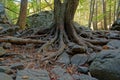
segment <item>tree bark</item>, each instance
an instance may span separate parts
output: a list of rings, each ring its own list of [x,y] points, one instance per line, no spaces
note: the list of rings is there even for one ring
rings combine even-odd
[[[118,20],[120,17],[120,0],[118,0],[117,10],[116,17]]]
[[[114,9],[113,18],[113,22],[115,22],[116,18],[116,0],[114,0]]]
[[[55,23],[58,24],[56,26],[61,28],[58,29],[62,29],[63,32],[65,29],[66,34],[67,34],[69,39],[76,38],[77,40],[76,34],[77,36],[77,34],[74,28],[73,21],[75,12],[79,3],[79,0],[64,0],[63,4],[60,0],[55,0],[54,3],[55,8],[54,6],[54,11],[55,15],[54,13],[55,18],[54,16]],[[75,40],[73,41],[77,42],[79,41]],[[74,34],[71,34],[72,31]]]
[[[90,3],[90,13],[89,18],[88,27],[91,28],[91,23],[93,18],[94,10],[95,0],[91,0]]]
[[[27,10],[27,8],[28,0],[21,0],[21,4],[20,8],[19,17],[17,23],[18,27],[19,25],[21,29],[25,29],[26,27],[25,28],[26,22]]]
[[[109,29],[111,26],[111,0],[110,0],[109,5]]]
[[[96,0],[95,3],[95,9],[94,14],[95,20],[93,22],[93,28],[94,30],[98,30],[97,25],[97,10],[98,12],[97,8],[98,10],[97,6],[98,8],[97,2],[99,1]]]
[[[108,28],[107,29],[107,24],[106,11],[106,0],[102,0],[103,8],[104,21],[104,29],[107,30]]]

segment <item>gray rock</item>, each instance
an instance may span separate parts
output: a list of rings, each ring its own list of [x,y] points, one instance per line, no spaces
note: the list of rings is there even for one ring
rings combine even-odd
[[[9,73],[13,72],[12,71],[8,66],[0,66],[0,72]]]
[[[60,55],[57,61],[57,62],[66,64],[67,66],[70,62],[70,59],[68,54],[65,52],[61,55]]]
[[[73,80],[72,76],[68,73],[67,74],[66,70],[61,68],[62,67],[57,66],[50,71],[58,76],[60,77],[56,80]]]
[[[85,54],[78,54],[74,55],[71,59],[71,64],[78,66],[78,65],[82,65],[86,63],[88,59],[88,56]]]
[[[78,74],[74,74],[71,76],[75,79],[73,80],[80,80],[79,77],[79,75]]]
[[[92,77],[84,74],[81,74],[79,77],[80,80],[99,80],[97,79]]]
[[[78,66],[78,67],[77,71],[83,73],[88,73],[88,67]]]
[[[67,51],[68,53],[73,54],[77,54],[80,53],[78,54],[85,53],[86,52],[86,48],[82,46],[78,45],[74,43],[70,43],[68,44],[69,48]]]
[[[114,20],[114,24],[113,22],[111,29],[110,27],[110,30],[115,30],[120,31],[120,18],[118,18],[115,22]]]
[[[106,45],[113,47],[114,48],[120,48],[120,40],[113,40],[111,41]]]
[[[25,69],[26,70],[21,70],[17,72],[17,75],[16,80],[50,80],[50,78],[48,72],[45,70],[37,70]]]
[[[73,74],[73,76],[74,80],[99,80],[93,77],[91,77],[87,75],[83,74],[77,75],[78,74]]]
[[[97,54],[95,53],[91,53],[88,57],[88,61],[86,62],[92,62],[95,58]]]
[[[4,55],[5,53],[6,55],[6,50],[4,49],[2,48],[4,47],[0,47],[0,56]]]
[[[24,69],[24,67],[25,67],[23,63],[15,63],[10,66],[11,69],[20,70]]]
[[[120,38],[120,36],[118,32],[117,34],[114,30],[113,32],[110,32],[106,34],[106,37],[109,38],[114,38],[112,39]]]
[[[34,27],[49,27],[53,22],[54,16],[53,11],[41,11],[40,13],[32,15],[33,16],[29,16],[27,22],[30,26],[31,28],[31,26]]]
[[[120,49],[116,49],[118,50],[106,50],[102,51],[98,54],[97,55],[95,59],[92,63],[89,68],[90,72],[92,75],[93,76],[99,79],[100,80],[120,80]]]
[[[13,80],[12,77],[4,73],[1,73],[0,71],[0,80]]]

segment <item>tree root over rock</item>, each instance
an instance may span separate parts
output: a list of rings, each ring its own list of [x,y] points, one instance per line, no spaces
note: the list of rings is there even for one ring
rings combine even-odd
[[[76,33],[74,27],[73,29],[72,33],[73,31],[73,33],[68,34],[66,29],[65,29],[63,25],[58,25],[56,26],[58,27],[54,27],[57,25],[54,26],[53,27],[54,30],[50,29],[52,30],[48,32],[51,32],[47,35],[49,35],[49,37],[47,36],[44,38],[50,38],[50,36],[55,36],[52,38],[40,47],[37,53],[41,54],[43,56],[39,59],[41,59],[41,61],[50,60],[48,59],[53,59],[53,58],[55,59],[65,51],[69,48],[69,44],[74,43],[79,45],[83,47],[80,48],[83,48],[80,50],[83,50],[84,47],[84,50],[87,52],[85,53],[89,52],[88,49],[88,48],[92,48],[93,50],[100,51],[101,49],[101,48],[94,45],[95,44],[99,45],[101,44],[105,44],[109,41],[108,40],[102,41],[96,40],[92,40],[85,38],[83,38]],[[72,36],[74,37],[71,37]]]

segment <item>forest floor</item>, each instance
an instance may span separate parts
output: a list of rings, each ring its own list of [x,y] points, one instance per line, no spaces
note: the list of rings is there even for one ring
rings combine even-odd
[[[11,36],[6,35],[6,32],[5,35],[0,35],[0,72],[3,72],[9,75],[13,79],[6,79],[9,80],[51,80],[89,80],[87,79],[94,80],[98,80],[92,77],[91,78],[91,74],[89,70],[89,67],[97,54],[101,51],[106,50],[114,50],[118,48],[120,46],[115,46],[120,44],[120,32],[118,31],[93,31],[91,32],[87,31],[81,32],[80,36],[87,38],[91,36],[90,34],[95,37],[99,39],[98,40],[105,42],[103,43],[99,43],[95,45],[101,48],[101,50],[99,51],[95,51],[91,49],[87,49],[90,51],[88,52],[81,52],[81,46],[80,46],[76,44],[71,44],[72,46],[71,51],[69,48],[68,50],[66,49],[61,55],[53,57],[49,59],[42,61],[41,58],[46,54],[40,53],[38,53],[39,48],[44,44],[44,41],[42,42],[37,39],[39,41],[33,41],[32,37],[33,38],[38,38],[39,35],[33,35],[35,36],[30,35],[31,31],[29,32],[25,30],[25,31],[20,32],[22,33],[22,37]],[[47,52],[53,52],[57,50],[55,50],[51,50]],[[115,40],[117,40],[117,42],[114,42],[112,43],[110,42]],[[48,56],[51,54],[47,54]],[[113,45],[108,45],[111,44]],[[24,36],[23,34],[24,32]]]

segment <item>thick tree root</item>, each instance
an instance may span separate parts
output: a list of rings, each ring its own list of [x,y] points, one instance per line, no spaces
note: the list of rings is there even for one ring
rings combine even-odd
[[[105,40],[107,41],[100,41],[92,40],[92,41],[88,39],[80,37],[81,36],[77,36],[79,35],[75,32],[71,33],[75,36],[72,38],[70,38],[68,33],[67,35],[64,28],[65,27],[60,27],[62,26],[58,27],[55,29],[56,31],[54,34],[54,38],[52,38],[52,39],[41,46],[37,53],[41,54],[42,56],[40,60],[41,61],[49,60],[51,59],[55,59],[60,55],[67,49],[65,48],[68,48],[70,43],[75,43],[81,46],[83,46],[82,49],[83,51],[83,47],[86,52],[87,53],[88,53],[87,48],[91,48],[96,51],[100,51],[101,49],[102,48],[92,45],[95,44],[105,44],[109,41]],[[52,51],[49,50],[51,50],[50,47],[52,48]],[[57,44],[57,48],[55,47]],[[49,36],[51,36],[50,34]]]
[[[57,28],[54,24],[53,27],[49,28],[50,29],[37,30],[37,32],[35,32],[35,29],[29,29],[21,34],[22,35],[18,36],[23,38],[9,37],[5,37],[1,36],[0,41],[1,42],[8,42],[18,44],[23,44],[30,43],[39,44],[43,44],[39,49],[37,52],[38,53],[41,55],[40,60],[40,61],[44,61],[52,59],[55,59],[60,55],[66,50],[68,50],[66,49],[71,47],[69,47],[70,45],[68,44],[74,43],[80,45],[81,47],[82,45],[81,50],[87,53],[89,53],[89,52],[88,48],[92,48],[94,51],[98,51],[102,50],[101,47],[95,46],[96,45],[104,45],[109,41],[107,40],[91,40],[87,38],[84,38],[78,35],[74,27],[72,27],[72,33],[67,31],[68,30],[64,29],[64,25],[57,25]],[[41,41],[40,38],[43,38]],[[29,34],[30,32],[30,36]],[[28,39],[25,39],[26,38]]]
[[[56,29],[55,37],[53,39],[51,39],[52,40],[46,43],[39,50],[38,53],[41,53],[41,52],[44,53],[44,54],[43,54],[44,56],[42,57],[41,61],[44,61],[49,59],[58,57],[61,54],[63,53],[64,50],[65,50],[65,46],[66,46],[63,39],[63,33],[65,31],[59,30],[58,28]],[[47,54],[45,54],[45,51],[47,51],[50,45],[51,46],[51,45],[56,44],[57,45],[58,44],[59,45],[57,50],[53,52],[46,52]],[[48,56],[47,54],[49,54]],[[60,34],[58,35],[58,34]],[[58,43],[57,42],[58,42]],[[57,43],[57,44],[56,43]]]
[[[30,43],[39,44],[43,44],[47,42],[45,41],[32,39],[25,39],[13,37],[7,37],[5,38],[0,38],[0,42],[8,42],[18,44],[23,44]]]

